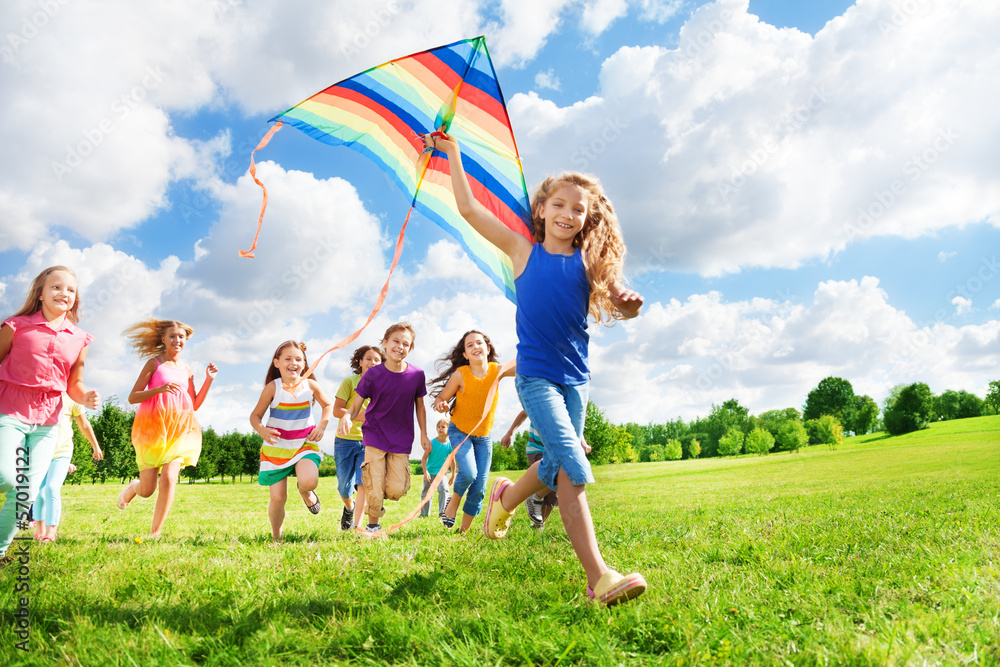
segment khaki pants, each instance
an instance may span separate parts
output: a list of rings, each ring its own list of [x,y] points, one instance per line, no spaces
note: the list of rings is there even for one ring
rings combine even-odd
[[[411,479],[408,454],[388,453],[373,447],[365,446],[364,461],[361,466],[362,481],[366,491],[366,497],[370,516],[382,517],[385,513],[382,501],[387,498],[394,501],[399,500],[409,490]]]

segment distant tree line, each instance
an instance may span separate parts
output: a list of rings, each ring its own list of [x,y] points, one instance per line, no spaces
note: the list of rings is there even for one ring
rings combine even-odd
[[[1000,414],[1000,380],[991,382],[985,399],[965,391],[948,390],[935,396],[924,382],[894,386],[880,408],[869,395],[855,395],[850,381],[833,376],[821,380],[808,394],[801,412],[794,406],[753,415],[734,398],[712,407],[709,415],[686,422],[679,418],[660,424],[612,424],[597,405],[588,402],[584,435],[592,450],[589,459],[595,464],[660,461],[779,452],[793,452],[810,445],[838,446],[846,433],[865,434],[883,430],[893,436],[921,429],[936,421]],[[122,483],[139,476],[131,440],[133,411],[119,406],[114,396],[103,403],[99,413],[89,418],[105,456],[101,462],[92,461],[90,445],[74,427],[74,458],[78,470],[67,478],[70,483],[115,481]],[[197,466],[184,468],[181,473],[190,483],[199,480],[255,478],[259,469],[260,435],[233,431],[221,435],[210,427],[203,429],[202,453]],[[517,433],[511,449],[494,442],[492,470],[515,470],[528,468],[525,450],[527,430]],[[325,456],[320,468],[320,476],[335,475],[334,457]]]

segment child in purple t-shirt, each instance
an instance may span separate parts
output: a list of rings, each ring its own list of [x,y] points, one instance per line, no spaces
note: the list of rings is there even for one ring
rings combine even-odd
[[[357,387],[355,400],[341,419],[338,432],[342,436],[349,433],[365,399],[371,399],[366,409],[363,433],[364,459],[361,469],[368,505],[368,532],[375,533],[381,530],[379,520],[384,514],[383,499],[398,500],[408,491],[410,484],[409,456],[413,442],[415,414],[423,449],[428,451],[432,445],[426,434],[426,415],[423,399],[426,392],[424,371],[404,361],[414,346],[415,334],[411,325],[405,322],[391,325],[385,333],[382,343],[384,350],[382,365],[372,367],[362,378]]]

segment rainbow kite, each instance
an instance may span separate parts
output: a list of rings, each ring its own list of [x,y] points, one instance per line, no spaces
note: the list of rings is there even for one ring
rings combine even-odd
[[[348,146],[370,158],[392,177],[401,190],[411,197],[411,206],[454,236],[473,260],[512,301],[516,300],[510,259],[469,226],[457,211],[447,159],[442,152],[425,150],[423,135],[436,131],[446,131],[459,142],[471,188],[478,202],[508,227],[531,240],[529,204],[521,164],[504,101],[483,35],[394,60],[332,85],[270,120],[277,122],[255,150],[262,148],[284,122],[327,144]],[[258,226],[258,237],[267,197],[266,188]],[[250,249],[240,255],[252,257],[257,238]],[[258,184],[254,163],[251,153],[251,173]],[[397,245],[397,259],[403,232]]]

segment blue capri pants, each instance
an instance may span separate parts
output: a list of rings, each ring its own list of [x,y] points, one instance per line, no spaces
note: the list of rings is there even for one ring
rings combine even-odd
[[[464,496],[463,513],[476,517],[481,511],[492,460],[492,445],[488,436],[469,436],[457,451],[455,460],[458,468],[453,492],[460,497]],[[465,439],[467,434],[460,430],[454,423],[450,423],[448,434],[453,450]]]
[[[586,417],[586,408],[589,396],[589,383],[578,385],[561,385],[542,378],[516,375],[515,386],[522,406],[545,446],[544,455],[537,470],[539,480],[553,490],[557,489],[557,475],[560,468],[564,469],[572,484],[576,486],[594,482],[590,464],[580,444]]]
[[[356,488],[363,485],[361,474],[361,465],[364,460],[364,447],[361,441],[352,440],[336,437],[334,443],[334,453],[338,491],[342,499],[347,499],[352,497]]]

